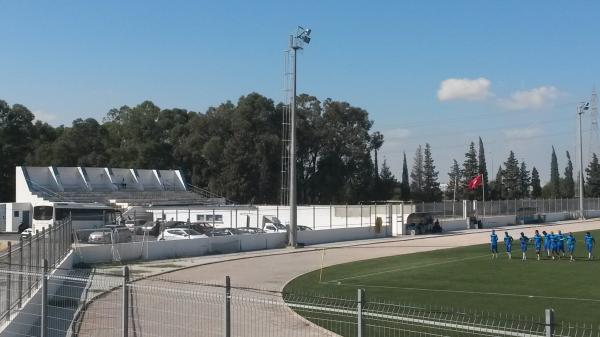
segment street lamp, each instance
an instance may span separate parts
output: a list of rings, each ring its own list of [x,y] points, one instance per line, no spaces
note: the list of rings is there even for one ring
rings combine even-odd
[[[584,214],[584,189],[583,160],[583,156],[582,133],[582,116],[585,111],[589,110],[589,102],[582,102],[577,106],[577,111],[579,119],[579,153],[580,165],[579,188],[580,219],[583,220],[585,219]]]
[[[301,49],[310,42],[311,29],[305,29],[299,25],[295,34],[290,35],[290,47],[292,55],[292,68],[291,77],[292,75],[291,96],[290,123],[290,143],[289,174],[289,196],[290,218],[290,226],[289,245],[293,247],[297,247],[297,215],[296,170],[296,100],[297,68],[296,64],[297,54],[297,50]]]

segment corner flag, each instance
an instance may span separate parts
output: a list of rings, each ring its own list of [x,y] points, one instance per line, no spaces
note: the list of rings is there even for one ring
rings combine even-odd
[[[482,185],[483,182],[482,179],[483,178],[481,174],[478,175],[468,182],[468,188],[469,190],[473,190]]]

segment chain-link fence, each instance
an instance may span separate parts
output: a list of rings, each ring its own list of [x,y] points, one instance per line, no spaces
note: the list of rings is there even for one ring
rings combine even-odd
[[[512,199],[508,200],[465,201],[457,201],[423,202],[414,204],[416,212],[426,212],[431,214],[437,218],[461,218],[475,215],[480,216],[493,216],[512,215],[524,217],[536,217],[538,214],[543,221],[543,214],[554,213],[569,213],[574,214],[579,212],[580,208],[579,199]],[[600,198],[584,198],[583,207],[586,217],[596,217],[600,216]]]
[[[146,336],[167,337],[206,336],[210,337],[253,336],[302,337],[307,336],[390,337],[403,336],[567,336],[600,337],[600,330],[596,327],[556,321],[551,310],[540,313],[539,317],[487,313],[451,308],[404,304],[370,299],[361,289],[354,298],[286,293],[231,285],[228,277],[223,284],[194,282],[156,277],[134,280],[126,268],[122,276],[96,273],[86,270],[64,270],[60,273],[35,272],[29,273],[40,285],[36,290],[36,295],[19,310],[19,316],[14,314],[4,332],[22,336]],[[18,277],[22,273],[4,269],[3,274]]]
[[[23,303],[28,300],[39,286],[39,277],[34,276],[42,269],[42,261],[46,260],[49,264],[49,268],[53,269],[66,255],[71,250],[71,235],[72,223],[69,218],[45,229],[31,234],[22,234],[16,245],[9,241],[7,248],[0,257],[0,268],[2,272],[0,279],[0,321],[9,319],[12,315],[23,307]]]

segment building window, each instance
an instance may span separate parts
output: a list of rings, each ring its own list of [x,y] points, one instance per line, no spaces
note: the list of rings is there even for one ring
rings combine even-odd
[[[14,217],[17,218],[19,217],[19,211],[14,211]]]
[[[197,214],[196,216],[196,220],[199,221],[205,221],[205,216],[202,214]]]
[[[206,221],[209,222],[223,222],[223,215],[216,214],[214,215],[210,214],[212,215],[206,215]]]

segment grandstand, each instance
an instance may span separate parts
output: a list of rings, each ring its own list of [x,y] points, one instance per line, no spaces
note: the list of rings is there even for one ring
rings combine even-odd
[[[79,167],[33,167],[17,166],[16,171],[16,201],[37,204],[41,202],[61,202],[94,203],[108,204],[125,208],[131,206],[188,205],[223,205],[228,203],[227,199],[205,190],[186,184],[180,171],[176,170],[131,169],[117,168]]]

